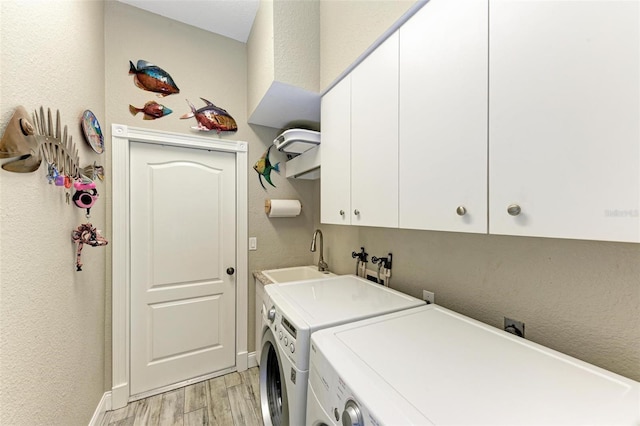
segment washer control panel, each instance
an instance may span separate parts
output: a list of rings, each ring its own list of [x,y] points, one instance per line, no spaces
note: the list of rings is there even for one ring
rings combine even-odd
[[[298,330],[292,322],[276,310],[274,326],[275,333],[274,333],[278,340],[278,343],[285,349],[284,352],[297,366],[297,360],[298,356],[296,352],[296,347],[298,334]]]

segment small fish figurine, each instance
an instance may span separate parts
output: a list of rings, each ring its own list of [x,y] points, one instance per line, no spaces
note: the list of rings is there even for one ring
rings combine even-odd
[[[236,122],[230,114],[225,110],[216,106],[211,102],[203,98],[199,98],[206,103],[206,106],[196,110],[194,106],[187,99],[187,102],[191,109],[191,112],[187,113],[180,117],[181,119],[196,118],[198,125],[197,127],[192,127],[193,129],[201,131],[210,131],[215,129],[219,135],[221,131],[237,131],[237,126]]]
[[[269,152],[272,146],[269,147],[262,156],[255,164],[253,167],[258,174],[260,184],[266,191],[266,188],[261,180],[263,176],[269,184],[275,188],[275,185],[272,183],[270,175],[272,170],[279,172],[279,162],[272,166],[269,157]]]
[[[138,60],[137,67],[130,61],[130,67],[129,74],[134,74],[134,83],[141,89],[158,93],[162,97],[181,92],[169,74],[161,68],[144,60]]]
[[[160,104],[155,101],[149,101],[142,108],[138,108],[132,105],[129,105],[129,109],[131,114],[135,116],[140,112],[144,113],[143,120],[154,120],[165,116],[172,113],[172,110],[165,106]]]

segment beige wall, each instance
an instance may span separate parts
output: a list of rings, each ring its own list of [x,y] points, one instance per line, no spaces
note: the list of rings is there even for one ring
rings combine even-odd
[[[83,271],[75,272],[75,246],[71,239],[71,231],[86,221],[84,211],[66,203],[63,189],[46,184],[46,168],[43,164],[37,172],[26,174],[0,172],[0,425],[34,425],[38,424],[79,425],[88,423],[104,392],[105,312],[105,264],[106,248],[85,247],[82,252]],[[82,167],[95,161],[102,165],[106,156],[94,153],[80,134],[80,117],[85,109],[92,109],[103,126],[107,124],[104,112],[104,57],[103,4],[99,2],[57,1],[18,1],[0,0],[0,134],[19,104],[31,111],[42,106],[60,110],[62,124],[66,124],[79,152]],[[99,229],[106,229],[105,209],[108,197],[104,183],[98,183],[99,199],[92,211],[91,221]]]
[[[454,233],[321,225],[328,245],[328,261],[332,270],[339,273],[352,273],[355,265],[349,254],[363,245],[370,255],[383,256],[390,252],[394,254],[392,287],[421,298],[423,288],[434,292],[437,303],[499,328],[505,316],[526,322],[526,338],[636,380],[640,380],[640,245],[636,244],[481,235]],[[345,0],[321,0],[321,88],[325,88],[336,78],[407,10],[414,2],[375,2],[375,7],[369,2]]]
[[[275,0],[274,5],[274,21],[275,79],[280,82],[289,84],[311,92],[319,92],[320,52],[320,4],[319,0]]]
[[[414,0],[320,0],[320,89],[324,90],[388,29],[412,7],[417,2]]]
[[[248,59],[248,115],[253,114],[265,96],[269,98],[286,95],[281,93],[284,87],[292,86],[313,93],[319,93],[320,52],[320,0],[261,0],[257,14],[247,43]]]
[[[247,115],[249,116],[255,110],[275,79],[274,17],[274,9],[272,1],[260,1],[259,7],[247,43],[248,64],[247,77],[248,99],[248,106]]]

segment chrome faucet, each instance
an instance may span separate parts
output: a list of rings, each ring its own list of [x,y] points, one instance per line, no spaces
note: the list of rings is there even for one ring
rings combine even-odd
[[[316,241],[318,234],[320,237],[319,259],[318,264],[318,271],[328,271],[328,264],[324,261],[323,256],[323,235],[321,229],[316,229],[313,236],[310,249],[311,253],[316,251]]]

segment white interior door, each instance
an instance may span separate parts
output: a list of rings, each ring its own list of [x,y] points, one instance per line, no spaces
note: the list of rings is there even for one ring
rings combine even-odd
[[[130,151],[131,283],[131,395],[137,394],[235,366],[235,275],[227,275],[227,268],[235,268],[236,236],[236,191],[235,154],[231,153],[132,142]]]

